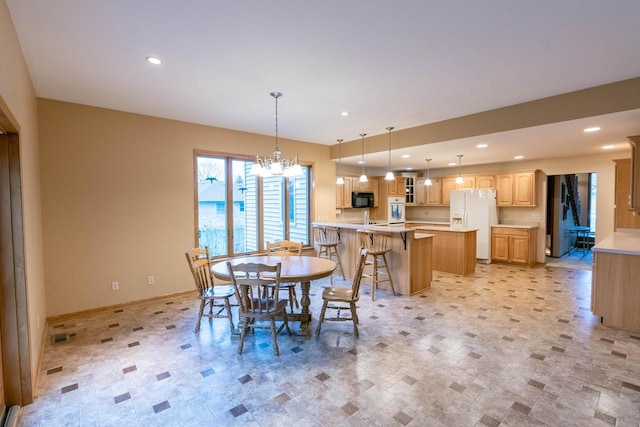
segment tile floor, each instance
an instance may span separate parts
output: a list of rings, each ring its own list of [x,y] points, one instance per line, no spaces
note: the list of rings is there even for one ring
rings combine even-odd
[[[243,425],[266,426],[496,426],[500,425],[603,426],[639,426],[640,412],[640,334],[600,326],[589,310],[591,271],[546,267],[529,269],[494,264],[479,265],[474,276],[463,277],[436,272],[431,289],[416,296],[393,296],[382,290],[371,303],[366,284],[359,304],[360,338],[354,338],[349,322],[326,323],[319,338],[279,336],[280,357],[273,356],[269,331],[260,330],[247,338],[243,356],[236,355],[237,338],[231,338],[226,319],[203,320],[200,334],[193,334],[198,302],[186,296],[48,325],[50,335],[70,333],[69,341],[45,346],[36,400],[23,409],[21,426],[210,426]],[[318,315],[321,288],[328,280],[312,284],[312,312]]]

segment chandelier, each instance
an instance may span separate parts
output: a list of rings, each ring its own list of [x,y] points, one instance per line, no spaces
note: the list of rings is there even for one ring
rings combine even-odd
[[[271,92],[270,94],[275,100],[275,149],[273,152],[273,157],[266,157],[262,158],[256,154],[256,162],[252,167],[250,173],[264,177],[273,176],[281,176],[290,177],[302,175],[302,169],[298,162],[297,154],[293,159],[283,158],[278,145],[278,100],[283,94],[279,92]]]

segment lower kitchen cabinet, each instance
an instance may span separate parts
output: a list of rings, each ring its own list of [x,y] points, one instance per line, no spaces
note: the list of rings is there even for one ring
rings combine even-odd
[[[491,249],[492,261],[504,262],[520,264],[525,264],[533,267],[536,263],[536,252],[537,232],[537,228],[526,228],[504,227],[492,226],[491,245]]]

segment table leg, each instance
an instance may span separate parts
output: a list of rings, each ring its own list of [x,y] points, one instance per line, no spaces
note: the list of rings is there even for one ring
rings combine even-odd
[[[310,330],[311,316],[309,308],[310,304],[310,293],[311,281],[302,281],[301,284],[301,302],[300,327],[300,331],[301,335],[310,335]]]

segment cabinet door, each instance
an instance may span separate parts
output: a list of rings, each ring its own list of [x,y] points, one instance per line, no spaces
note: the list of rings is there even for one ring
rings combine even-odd
[[[351,177],[344,177],[344,184],[340,185],[336,184],[336,208],[351,208],[352,179]]]
[[[531,172],[519,173],[513,174],[514,186],[513,204],[517,206],[536,206],[535,191],[534,192],[535,184],[535,173]]]
[[[432,180],[432,185],[425,187],[427,195],[427,204],[432,205],[442,205],[442,188],[441,190],[442,185],[441,181],[437,180]]]
[[[425,178],[420,178],[416,180],[415,191],[415,205],[419,206],[423,206],[427,204],[427,188],[424,184],[425,182]]]
[[[509,260],[512,262],[521,263],[525,264],[529,262],[529,236],[510,236],[510,253]]]
[[[476,176],[475,178],[475,182],[476,188],[481,189],[495,189],[495,176],[491,175],[489,176]]]
[[[367,191],[372,192],[374,195],[374,207],[378,208],[379,204],[379,194],[378,187],[379,185],[378,178],[369,178],[369,183],[368,181],[369,186]]]
[[[442,180],[442,204],[446,205],[450,205],[450,193],[451,191],[456,189],[455,178],[447,178]]]
[[[473,177],[463,177],[463,182],[462,184],[458,184],[456,185],[456,189],[474,189],[476,185],[475,183],[477,178]]]
[[[492,234],[492,259],[495,260],[509,262],[509,235],[500,235]]]
[[[411,206],[415,205],[416,200],[415,199],[416,194],[415,193],[415,187],[417,176],[417,174],[407,174],[404,176],[405,182],[405,200],[407,206]]]
[[[496,206],[509,206],[513,205],[513,174],[504,174],[502,175],[496,175]]]

